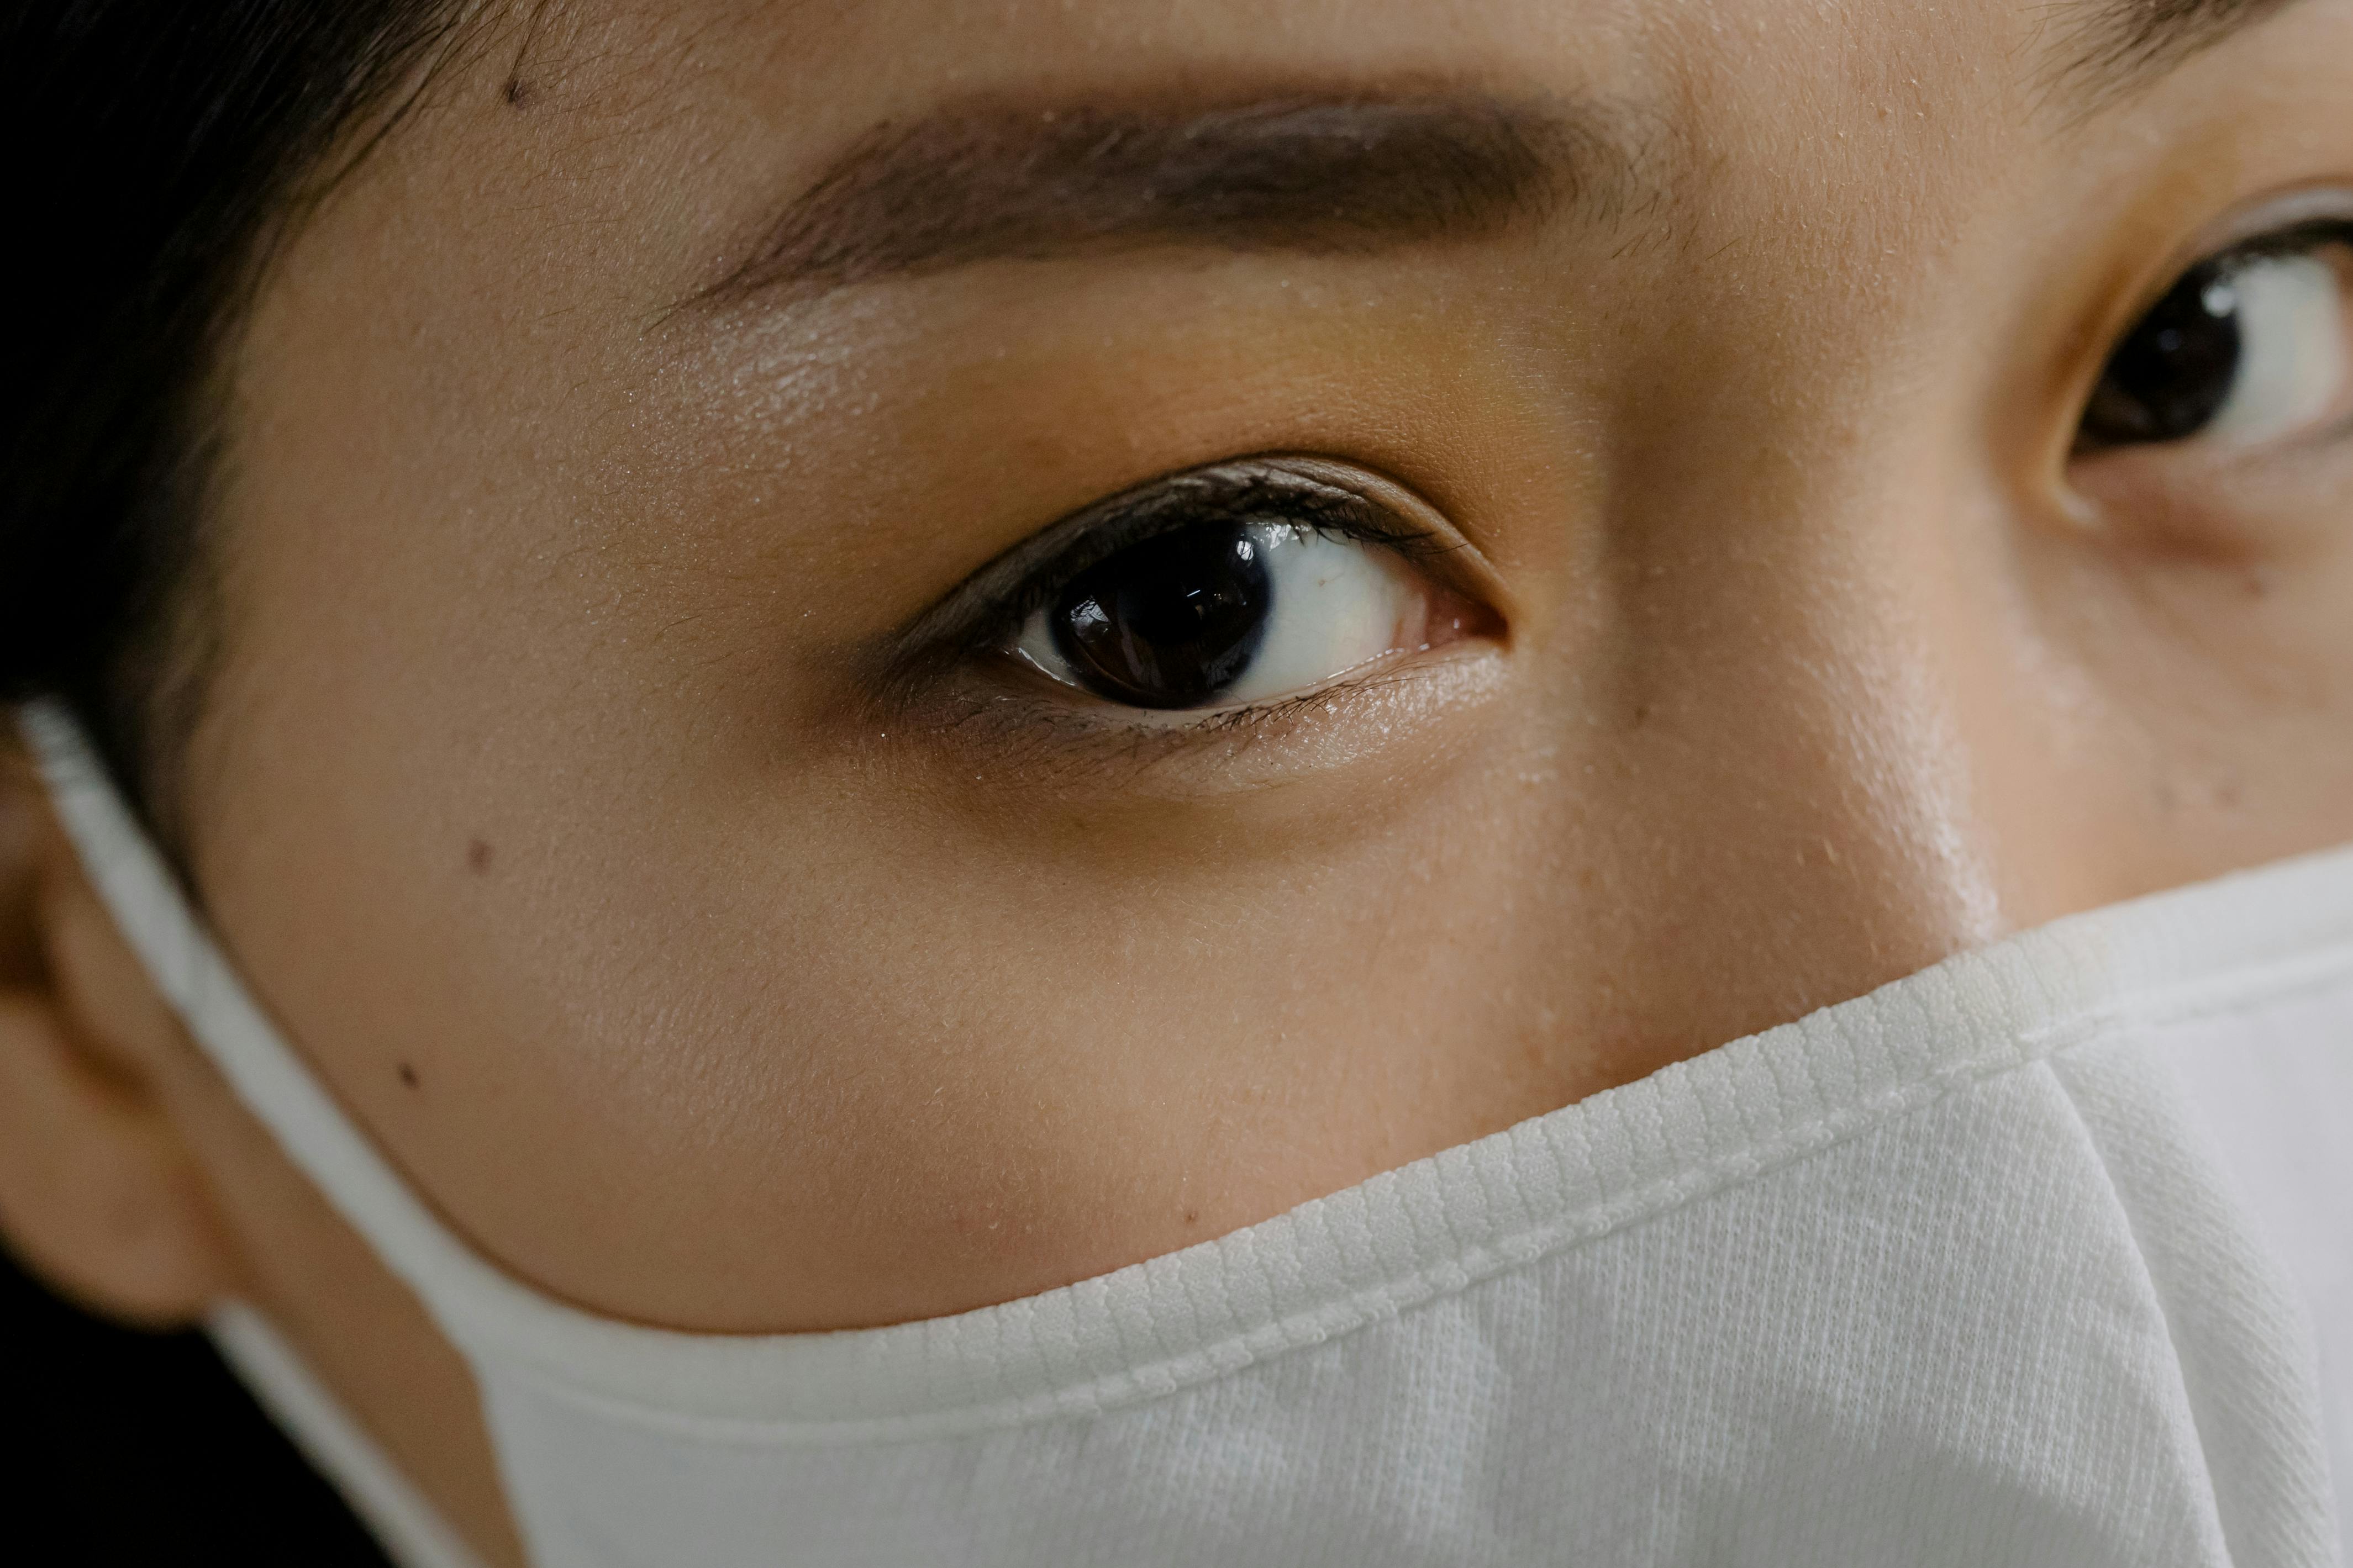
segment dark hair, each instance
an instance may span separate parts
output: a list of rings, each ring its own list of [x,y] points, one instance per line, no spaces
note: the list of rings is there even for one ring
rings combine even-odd
[[[75,706],[115,773],[153,818],[172,816],[164,794],[206,665],[199,540],[216,435],[210,412],[210,372],[276,237],[304,199],[362,153],[422,82],[427,60],[457,37],[471,6],[458,0],[216,0],[163,5],[149,0],[16,0],[0,21],[0,100],[16,171],[17,310],[0,399],[0,702],[55,694]]]

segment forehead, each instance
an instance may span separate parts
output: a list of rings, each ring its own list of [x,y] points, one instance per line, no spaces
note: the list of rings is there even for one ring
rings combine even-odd
[[[797,433],[918,392],[943,402],[925,417],[965,417],[1001,361],[1039,367],[1028,395],[1092,403],[1099,379],[1166,353],[1234,353],[1285,300],[1283,325],[1388,332],[1499,276],[1519,293],[1502,342],[1547,341],[1535,376],[1579,375],[1594,331],[1624,332],[1626,363],[1805,400],[1863,395],[1821,368],[1949,353],[1957,314],[1980,348],[2019,279],[2065,270],[2140,224],[2161,252],[2183,242],[2171,215],[2232,198],[2229,124],[2265,92],[2206,90],[2255,68],[2306,105],[2352,62],[2353,0],[2308,0],[2256,50],[2194,48],[2233,16],[2262,29],[2267,6],[2147,0],[2182,20],[2171,33],[2135,27],[2125,0],[1092,0],[1092,4],[549,0],[496,12],[428,81],[417,108],[311,218],[263,296],[241,358],[240,485],[281,490],[245,528],[345,507],[364,465],[381,502],[410,516],[519,518],[522,500],[679,552],[696,529],[677,476],[739,473],[750,505],[805,458]],[[1150,290],[1117,268],[962,271],[935,289],[836,290],[813,310],[768,310],[716,331],[683,306],[721,288],[860,146],[981,110],[1018,112],[1067,157],[1057,117],[1143,116],[1177,156],[1194,116],[1252,105],[1421,94],[1537,108],[1604,144],[1620,200],[1425,254],[1431,266],[1381,285],[1408,309],[1375,310],[1368,275],[1333,268],[1218,272],[1219,245],[1162,247]],[[1216,399],[1206,375],[1153,378],[1166,395]],[[1129,160],[1127,198],[1155,196],[1151,164]],[[996,148],[997,178],[1030,156],[1017,140]],[[929,221],[922,191],[880,217]],[[529,530],[514,520],[481,539],[514,550]],[[354,548],[424,550],[421,537],[357,542]],[[844,432],[829,458],[881,437]],[[1214,294],[1229,274],[1256,292]]]
[[[1962,6],[1894,0],[1798,6],[1780,0],[1097,0],[1085,4],[945,5],[939,0],[871,0],[855,5],[703,0],[574,0],[507,23],[512,54],[484,51],[480,67],[506,72],[510,107],[542,111],[585,110],[611,131],[623,122],[677,124],[680,100],[690,97],[807,148],[822,148],[948,100],[1011,94],[1032,100],[1230,95],[1312,86],[1373,90],[1438,81],[1511,92],[1572,92],[1609,102],[1662,132],[1704,138],[1701,128],[1764,106],[1782,116],[1855,100],[1891,112],[1973,87],[1987,99],[2030,94],[2069,74],[2071,63],[2110,52],[2120,21],[2148,3],[2187,11],[2233,0],[1995,0]]]
[[[1967,6],[1891,0],[1808,6],[1770,0],[1290,0],[1253,5],[1232,0],[1092,0],[1086,4],[967,5],[932,0],[872,0],[856,6],[797,0],[543,0],[501,17],[513,45],[512,84],[533,92],[564,81],[581,89],[689,64],[781,85],[799,77],[820,84],[791,106],[803,121],[854,98],[874,103],[953,83],[974,89],[996,80],[1135,86],[1178,64],[1207,76],[1230,69],[1386,74],[1431,69],[1548,78],[1581,64],[1589,72],[1646,67],[1651,85],[1712,73],[1767,80],[1813,66],[1846,64],[1848,84],[1867,88],[1883,79],[1861,51],[1904,69],[1938,63],[2010,79],[2098,96],[2292,6],[2296,0],[1995,0]]]
[[[1546,109],[1605,142],[1623,195],[1603,224],[1561,222],[1519,264],[1546,295],[1589,285],[1590,321],[1636,310],[1707,326],[1703,339],[1794,376],[1770,348],[1844,333],[1855,353],[1884,357],[1926,276],[1991,277],[2063,227],[2198,206],[2229,180],[2226,157],[2172,158],[2246,107],[2250,94],[2191,90],[2202,71],[2343,74],[2353,0],[2300,0],[2306,20],[2257,50],[2211,49],[2232,22],[2262,29],[2280,5],[2256,0],[1003,0],[987,5],[923,0],[539,0],[494,11],[433,74],[412,113],[310,222],[264,299],[246,355],[248,476],[278,470],[341,505],[359,457],[415,469],[403,506],[448,512],[443,488],[470,460],[482,485],[557,485],[577,475],[685,461],[685,431],[714,443],[757,426],[770,468],[786,464],[784,417],[863,407],[858,383],[924,360],[890,334],[978,356],[1023,353],[1073,273],[987,297],[954,287],[909,303],[849,294],[775,332],[696,333],[679,306],[717,287],[860,144],[994,105],[1050,127],[1058,115],[1145,115],[1173,149],[1203,107],[1433,92]],[[654,529],[678,521],[634,506],[626,524]],[[577,464],[549,462],[554,437],[577,444]],[[2189,169],[2158,188],[2146,170],[2169,161]]]
[[[856,5],[728,0],[546,0],[497,14],[430,89],[442,111],[420,117],[397,138],[405,197],[460,196],[448,228],[494,234],[509,264],[527,253],[531,215],[565,215],[564,257],[628,234],[638,267],[706,270],[789,195],[823,179],[832,160],[864,139],[976,104],[1008,105],[1046,117],[1154,105],[1165,121],[1186,105],[1442,89],[1575,104],[1582,126],[1606,127],[1633,194],[1659,218],[1694,203],[1749,208],[1812,201],[1852,215],[1879,207],[1933,216],[1907,188],[1930,180],[1949,198],[1977,164],[1997,167],[2184,58],[2282,7],[2283,0],[2005,0],[1959,6],[1908,0],[1799,5],[1775,0],[1101,0],[1084,5],[872,0]]]
[[[380,148],[322,228],[366,237],[405,278],[417,250],[492,289],[585,288],[628,312],[659,311],[679,288],[702,285],[788,201],[861,139],[976,102],[1053,112],[1440,89],[1575,104],[1584,125],[1606,125],[1637,195],[1659,217],[1696,201],[1749,205],[1832,198],[1841,208],[1922,175],[1951,183],[1962,159],[2014,138],[2089,37],[2107,36],[2077,16],[2108,17],[2113,1],[1955,5],[1894,0],[1810,6],[1769,0],[1100,0],[1083,5],[798,0],[546,0],[494,13],[436,72],[416,113]]]

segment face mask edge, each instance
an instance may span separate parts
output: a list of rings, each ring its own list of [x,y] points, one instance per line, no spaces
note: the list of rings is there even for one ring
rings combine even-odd
[[[1419,1261],[1398,1218],[1497,1174],[1525,1188],[1527,1166],[1551,1167],[1551,1181],[1520,1195],[1523,1209],[1548,1207],[1579,1184],[1576,1167],[1609,1168],[1609,1150],[1546,1148],[1569,1130],[1609,1139],[1647,1117],[1661,1125],[1649,1153],[1688,1177],[1687,1146],[1723,1142],[1717,1099],[1772,1091],[1773,1054],[1794,1046],[1874,1056],[1853,1071],[1900,1089],[1968,1058],[1950,1039],[2014,1043],[2028,1019],[2006,1016],[2021,987],[1993,978],[2015,969],[2049,993],[2028,1010],[2050,1024],[2089,1013],[2116,983],[2106,933],[2118,926],[2167,927],[2179,892],[2028,933],[2036,955],[2059,945],[2069,956],[2063,984],[2025,961],[2021,938],[1953,960],[1884,988],[1463,1147],[1417,1162],[1243,1231],[1099,1279],[954,1318],[829,1335],[716,1337],[609,1321],[536,1295],[464,1247],[398,1180],[241,990],[106,781],[68,714],[35,708],[23,721],[79,847],[119,919],[211,1055],[265,1058],[229,1074],[251,1106],[257,1075],[269,1108],[255,1107],[304,1168],[420,1294],[487,1377],[525,1372],[566,1398],[648,1415],[684,1406],[790,1437],[786,1427],[840,1436],[887,1426],[1017,1423],[1163,1393],[1178,1369],[1165,1363],[1138,1372],[1138,1385],[1113,1391],[1088,1374],[1092,1340],[1168,1326],[1158,1298],[1183,1291],[1185,1270],[1248,1274],[1247,1254],[1297,1255],[1300,1226],[1371,1201],[1394,1217],[1366,1229],[1379,1281],[1324,1280],[1322,1309],[1265,1316],[1238,1310],[1233,1333],[1195,1347],[1204,1358],[1229,1345],[1255,1360],[1400,1309],[1396,1276]],[[2330,851],[2307,862],[2242,874],[2261,882],[2232,901],[2258,903],[2281,877],[2331,890],[2353,933],[2353,851]],[[1004,1341],[1018,1316],[1029,1345],[997,1369],[997,1400],[976,1403],[965,1346],[992,1337]],[[1525,1237],[1495,1236],[1501,1268],[1529,1256]],[[1599,1181],[1585,1190],[1625,1224],[1627,1192],[1598,1192]],[[1872,1097],[1853,1081],[1825,1092],[1854,1111]],[[253,1039],[216,1040],[221,1007]],[[1735,1167],[1757,1151],[1754,1139],[1737,1141],[1725,1158]],[[1429,1268],[1459,1279],[1461,1248]],[[1888,1043],[1902,1035],[1921,1047],[1897,1061]],[[936,1406],[950,1382],[962,1392],[952,1409]],[[1233,1369],[1223,1363],[1189,1369],[1203,1377]],[[484,1359],[512,1358],[493,1374]]]

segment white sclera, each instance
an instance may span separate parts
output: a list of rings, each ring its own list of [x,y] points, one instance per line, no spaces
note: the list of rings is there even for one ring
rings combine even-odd
[[[1299,525],[1273,522],[1250,526],[1272,584],[1268,625],[1249,666],[1203,707],[1237,706],[1307,690],[1402,647],[1408,627],[1421,616],[1420,593],[1390,552],[1377,545],[1335,537]],[[1055,679],[1083,688],[1085,680],[1057,648],[1048,609],[1032,615],[1016,644],[1017,654]]]
[[[2234,299],[2242,344],[2241,361],[2230,396],[2204,432],[2207,437],[2232,447],[2253,447],[2293,436],[2322,420],[2343,401],[2353,380],[2353,328],[2340,269],[2320,256],[2292,254],[2254,259],[2215,284]]]

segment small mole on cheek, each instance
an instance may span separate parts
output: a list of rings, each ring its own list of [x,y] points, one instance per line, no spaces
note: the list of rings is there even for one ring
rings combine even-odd
[[[1187,1209],[1184,1215],[1184,1223],[1188,1226],[1198,1223],[1198,1210]]]
[[[490,869],[493,857],[493,847],[486,840],[476,838],[470,842],[467,853],[467,863],[470,870],[476,874],[485,873]]]
[[[404,1062],[398,1066],[398,1075],[402,1083],[412,1089],[419,1086],[419,1078],[414,1067],[410,1064]]]
[[[518,75],[510,77],[503,89],[503,98],[508,104],[519,109],[524,107],[532,95],[531,88]]]

